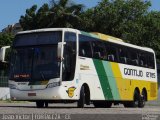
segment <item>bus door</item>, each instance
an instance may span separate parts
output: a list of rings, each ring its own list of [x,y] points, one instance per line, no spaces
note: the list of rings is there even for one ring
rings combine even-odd
[[[76,61],[76,47],[77,49],[76,44],[76,34],[74,33],[69,32],[65,32],[64,43],[65,43],[64,48],[63,57],[62,72],[62,81],[69,81],[73,80],[75,75]]]

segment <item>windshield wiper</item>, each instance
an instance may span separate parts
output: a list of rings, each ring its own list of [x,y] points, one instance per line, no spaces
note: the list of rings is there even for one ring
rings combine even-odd
[[[41,73],[40,71],[41,76],[45,82],[45,76],[42,71]]]

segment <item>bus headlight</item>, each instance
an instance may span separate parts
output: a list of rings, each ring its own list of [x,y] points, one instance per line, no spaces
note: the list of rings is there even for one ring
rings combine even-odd
[[[60,82],[54,82],[49,84],[48,84],[46,88],[52,88],[58,86],[60,86]]]
[[[9,84],[9,88],[12,89],[17,89],[17,86],[13,84]]]

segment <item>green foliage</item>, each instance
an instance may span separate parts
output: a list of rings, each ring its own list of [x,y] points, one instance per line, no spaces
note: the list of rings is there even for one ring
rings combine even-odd
[[[12,45],[11,44],[14,38],[14,35],[7,33],[0,33],[0,46]]]
[[[150,2],[143,2],[140,0],[118,0],[102,0],[94,9],[92,15],[90,16],[95,23],[93,30],[96,30],[105,34],[107,34],[122,38],[124,36],[126,36],[126,33],[133,33],[131,32],[138,28],[136,28],[138,23],[137,23],[141,18],[142,16],[146,14],[150,4]]]
[[[55,2],[54,0],[52,1],[51,2],[51,6],[50,8],[48,4],[45,4],[37,10],[37,6],[35,5],[31,7],[32,8],[26,10],[26,12],[25,16],[21,16],[20,20],[19,20],[21,25],[24,30],[28,30],[42,28],[48,28],[55,27],[53,28],[60,27],[68,27],[75,28],[73,27],[77,25],[77,23],[80,23],[81,19],[79,16],[79,15],[83,9],[83,5],[81,4],[75,4],[71,2],[68,0],[60,0]]]

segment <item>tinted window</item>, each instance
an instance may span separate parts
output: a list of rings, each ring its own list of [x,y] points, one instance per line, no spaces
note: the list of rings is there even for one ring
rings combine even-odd
[[[144,52],[140,52],[139,55],[139,65],[142,67],[147,67],[147,56]]]
[[[155,54],[150,53],[148,54],[148,58],[147,65],[148,63],[148,68],[150,68],[154,69],[155,68],[154,55]]]
[[[154,57],[153,53],[148,52],[133,48],[132,48],[125,46],[112,43],[105,41],[100,40],[95,38],[90,37],[81,35],[79,35],[79,55],[81,56],[93,58],[98,59],[105,60],[113,62],[117,62],[130,65],[138,66],[143,67],[150,68],[154,69],[155,67]]]
[[[91,42],[92,40],[92,38],[87,36],[81,35],[79,35],[79,56],[88,57],[92,57],[92,53],[90,40]]]
[[[117,62],[118,62],[117,54],[117,50],[116,46],[112,45],[114,44],[107,43],[105,44],[107,56],[108,61]]]
[[[138,51],[135,49],[130,48],[129,50],[131,62],[131,66],[132,65],[138,66],[139,64],[138,55]]]
[[[131,56],[131,52],[130,48],[122,46],[119,46],[118,52],[119,58],[119,62],[125,64],[131,64],[132,66],[132,63],[134,61],[135,63],[136,59],[135,61],[136,58],[133,58],[133,60],[132,62],[132,60]],[[136,56],[135,54],[134,57],[137,57]]]
[[[67,43],[64,45],[64,49],[63,58],[64,56],[63,65],[63,76],[62,74],[63,78],[63,81],[67,81],[75,79],[74,78],[75,73],[76,61],[76,35],[75,33],[67,32],[65,33],[65,37],[64,41]]]
[[[127,64],[128,55],[126,49],[124,47],[120,47],[118,52],[119,56],[120,63]]]
[[[17,47],[20,46],[27,46],[38,45],[55,44],[62,41],[62,32],[57,31],[55,32],[49,32],[33,33],[23,34],[17,35],[13,43],[13,46]]]
[[[105,48],[104,43],[100,41],[94,41],[92,42],[93,52],[93,57],[96,59],[102,59],[107,60],[107,58]]]
[[[43,46],[27,47],[23,47],[17,48],[12,50],[11,64],[10,73],[10,79],[18,81],[25,81],[32,80],[32,82],[36,81],[40,81],[59,77],[60,71],[60,65],[58,60],[57,59],[57,45],[52,45],[50,46]]]

